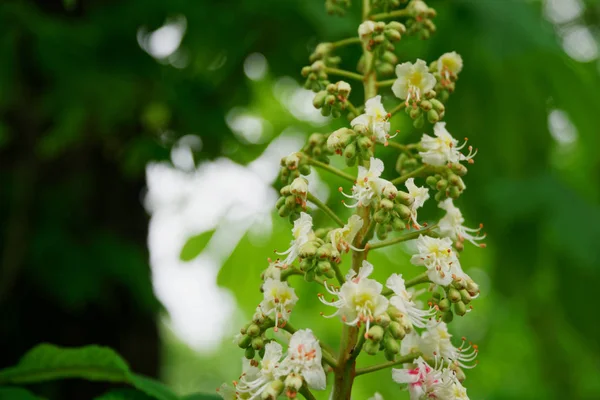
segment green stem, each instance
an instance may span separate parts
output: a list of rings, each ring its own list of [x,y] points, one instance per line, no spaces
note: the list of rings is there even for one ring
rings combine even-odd
[[[408,152],[413,149],[417,149],[418,147],[418,145],[416,144],[412,144],[404,145],[396,142],[390,141],[389,140],[388,144],[390,147],[395,148],[402,151],[407,152]]]
[[[350,360],[355,361],[358,356],[359,355],[366,340],[366,330],[363,330],[360,335],[358,341],[358,342],[354,348],[351,355]]]
[[[351,79],[357,80],[362,82],[363,80],[363,76],[357,73],[352,72],[336,68],[327,67],[324,71],[328,74],[332,74],[337,75]]]
[[[334,42],[331,43],[332,48],[335,49],[348,45],[361,43],[360,38],[358,37],[352,37],[350,38],[342,39],[342,40]]]
[[[423,229],[406,234],[402,235],[398,237],[375,243],[369,243],[368,247],[369,251],[372,250],[389,246],[399,243],[418,238],[420,235],[427,234],[437,227],[437,224],[435,224],[430,226]]]
[[[405,288],[409,288],[418,284],[425,283],[429,282],[429,278],[427,272],[425,272],[421,274],[416,276],[416,277],[409,280],[405,282]]]
[[[336,276],[336,278],[341,286],[342,285],[345,283],[345,278],[341,271],[339,267],[339,265],[334,262],[331,263],[331,264]]]
[[[353,183],[355,182],[355,177],[352,176],[340,170],[329,165],[319,161],[311,158],[305,155],[302,156],[306,158],[306,159],[308,163],[312,165],[328,171],[332,173]]]
[[[411,353],[401,357],[393,361],[359,369],[356,370],[356,376],[362,375],[373,372],[383,369],[406,363],[410,363],[423,354],[420,353]]]
[[[390,80],[386,80],[377,82],[377,87],[382,88],[380,87],[392,86],[396,80],[397,79],[388,79]]]
[[[313,203],[314,204],[324,212],[331,218],[341,227],[345,225],[343,221],[325,204],[313,195],[311,193],[307,193],[307,200]]]
[[[312,394],[306,385],[303,385],[299,392],[299,393],[303,395],[305,399],[310,400],[316,400],[316,399]]]
[[[374,20],[380,20],[391,19],[399,17],[410,17],[411,15],[408,9],[403,9],[401,10],[397,10],[385,13],[382,13],[371,15],[370,19]]]
[[[406,103],[404,102],[401,103],[389,112],[392,116],[393,115],[400,111],[406,107]]]
[[[395,185],[399,185],[404,183],[407,179],[420,176],[424,172],[428,171],[429,167],[428,165],[425,165],[409,173],[392,180],[391,182]]]
[[[346,99],[345,104],[346,102],[347,107],[349,110],[351,112],[356,116],[360,115],[359,114],[359,112],[357,108],[351,103],[349,99]]]

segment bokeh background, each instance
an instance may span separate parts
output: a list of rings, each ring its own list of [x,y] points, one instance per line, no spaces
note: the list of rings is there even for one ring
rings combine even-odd
[[[136,371],[160,378],[178,392],[213,391],[220,383],[238,377],[242,352],[231,340],[260,300],[259,275],[273,249],[287,248],[290,224],[273,213],[279,158],[299,149],[311,132],[329,132],[342,123],[324,118],[311,106],[312,94],[301,87],[299,71],[318,42],[354,36],[360,20],[356,3],[345,18],[326,16],[322,0],[167,1],[149,0],[6,0],[0,8],[0,366],[13,365],[24,352],[40,341],[72,346],[96,343],[115,347]],[[465,383],[472,399],[600,399],[600,325],[597,321],[597,292],[600,285],[600,3],[595,0],[430,0],[430,6],[436,8],[438,33],[427,42],[405,37],[397,47],[400,60],[431,59],[454,49],[464,57],[465,67],[447,109],[448,128],[457,138],[467,136],[480,151],[465,180],[468,189],[459,203],[471,227],[484,221],[488,237],[485,251],[468,245],[461,262],[484,289],[473,312],[453,323],[451,330],[480,344],[479,366],[470,372]],[[335,346],[340,322],[322,319],[314,287],[297,285],[301,301],[293,315],[295,327],[312,327],[323,340]],[[387,398],[407,398],[385,371],[357,378],[356,399],[367,399],[377,390]],[[415,276],[419,269],[409,265],[405,247],[371,255],[381,279],[393,271]],[[32,388],[52,398],[89,399],[104,388],[100,384],[69,382]],[[342,182],[320,171],[309,178],[318,196],[346,216],[336,189]],[[421,135],[402,113],[391,122],[402,131],[399,140],[416,142]],[[354,69],[359,49],[349,47],[341,51],[346,69]],[[393,166],[395,153],[387,148],[378,154]],[[431,219],[438,213],[432,203],[423,215]],[[390,92],[383,91],[385,105],[396,104]],[[319,212],[314,212],[317,223],[329,223]],[[356,86],[354,103],[360,103],[361,89]],[[366,356],[363,365],[377,362]]]

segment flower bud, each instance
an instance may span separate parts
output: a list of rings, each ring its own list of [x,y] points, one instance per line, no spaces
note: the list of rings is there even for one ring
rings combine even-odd
[[[416,119],[414,120],[413,125],[415,128],[419,129],[423,128],[425,119],[423,115],[421,115]]]
[[[248,328],[247,327],[246,334],[251,337],[256,337],[256,336],[260,335],[261,331],[258,325],[254,324],[250,324]]]
[[[320,92],[316,93],[313,99],[313,106],[318,109],[322,107],[324,105],[326,96],[327,96],[327,92],[325,91],[318,91]]]
[[[264,400],[276,400],[282,392],[284,388],[284,384],[282,381],[278,380],[273,380],[261,394],[261,399]]]
[[[401,23],[396,21],[392,21],[387,24],[387,28],[395,30],[402,34],[405,33],[406,29],[404,25]]]
[[[428,176],[426,179],[426,184],[431,187],[436,187],[438,180],[439,179],[435,176]]]
[[[435,186],[437,190],[442,191],[446,190],[446,189],[448,186],[448,181],[444,179],[440,179]]]
[[[406,333],[404,328],[403,327],[400,323],[396,321],[392,321],[389,326],[388,329],[393,338],[398,339],[403,339]]]
[[[437,123],[440,119],[440,117],[437,111],[432,109],[430,109],[427,114],[428,121],[433,124]]]
[[[454,363],[450,363],[449,368],[454,372],[457,379],[461,383],[465,381],[466,377],[463,370],[456,364]]]
[[[354,143],[349,143],[344,150],[343,154],[346,159],[352,159],[356,157],[356,144]]]
[[[387,313],[383,313],[375,319],[375,322],[379,325],[384,328],[387,328],[389,325],[391,321],[391,320],[388,314]]]
[[[456,164],[452,164],[451,167],[450,167],[453,172],[459,176],[464,176],[466,175],[468,171],[466,167],[463,165],[459,163],[454,163]]]
[[[447,298],[443,298],[445,299],[441,299],[438,304],[439,309],[444,312],[449,310],[451,306],[450,300]]]
[[[377,72],[381,75],[392,75],[394,72],[394,65],[390,63],[385,62],[381,63],[377,66]]]
[[[376,231],[377,237],[381,240],[382,240],[386,239],[388,235],[388,231],[386,226],[382,224],[378,224],[376,227]],[[387,215],[386,218],[387,220]],[[385,219],[384,222],[385,224]]]
[[[383,198],[380,202],[380,206],[383,210],[390,211],[394,208],[394,202],[386,198]]]
[[[244,356],[248,359],[253,359],[255,356],[255,349],[251,347],[247,347],[249,348],[246,348]]]
[[[290,191],[294,194],[301,197],[305,197],[307,195],[308,189],[308,182],[305,178],[301,177],[299,177],[294,180],[290,186]]]
[[[406,220],[410,217],[411,213],[410,209],[406,206],[402,204],[395,204],[394,206],[394,210],[402,220]]]
[[[394,65],[398,63],[398,57],[394,54],[396,53],[389,51],[385,51],[381,59],[387,63],[392,64]]]
[[[384,32],[387,39],[393,42],[398,41],[401,39],[401,35],[398,31],[390,29],[386,29]]]
[[[461,291],[460,289],[461,299],[463,303],[468,304],[471,302],[472,298],[468,291],[466,289],[462,289]]]
[[[421,109],[417,108],[411,108],[409,114],[412,119],[415,119],[421,116]]]
[[[252,341],[251,345],[253,349],[258,350],[262,349],[263,348],[265,344],[263,338],[259,337],[256,337],[252,339]]]
[[[244,349],[250,346],[252,338],[250,336],[246,335],[241,335],[243,336],[240,336],[237,343],[239,347]]]
[[[380,210],[378,210],[374,215],[374,220],[379,224],[384,224],[388,216],[388,214],[382,209]]]
[[[350,84],[344,81],[338,81],[336,84],[336,89],[338,93],[339,94],[345,98],[349,95],[351,91],[351,87]]]
[[[290,373],[286,378],[284,384],[287,389],[293,389],[293,391],[297,391],[301,388],[303,384],[303,380],[302,376],[299,375],[294,373]]]
[[[461,191],[457,186],[453,186],[448,190],[450,198],[457,199],[459,196],[460,198]]]
[[[441,112],[445,111],[445,106],[438,100],[436,99],[432,99],[430,100],[433,107],[436,111]]]
[[[457,315],[462,316],[463,316],[466,314],[467,310],[465,303],[462,301],[458,301],[454,306],[454,311]]]
[[[399,190],[397,193],[396,201],[402,204],[404,204],[408,206],[412,204],[414,198],[407,193]]]
[[[373,37],[373,42],[376,44],[380,44],[384,42],[385,40],[385,36],[382,34],[378,34]]]
[[[384,329],[380,326],[376,325],[371,327],[367,333],[367,337],[371,340],[377,342],[381,341],[384,335]]]
[[[312,72],[323,72],[326,67],[324,63],[325,62],[318,60],[320,61],[316,61],[312,64],[311,64],[310,68]]]
[[[383,342],[386,352],[389,352],[393,354],[396,354],[400,352],[400,345],[395,338],[391,335],[385,335]]]
[[[394,200],[397,195],[398,191],[396,187],[392,184],[390,183],[385,185],[382,191],[382,195],[388,199],[392,200],[393,198]]]
[[[452,322],[453,318],[453,314],[452,311],[449,310],[442,314],[442,319],[445,323],[449,323]]]
[[[379,343],[374,342],[370,340],[368,340],[363,344],[363,349],[367,354],[371,355],[375,355],[379,351],[380,345]]]
[[[427,100],[423,100],[419,105],[423,111],[428,111],[432,110],[433,107],[430,101]]]
[[[476,296],[480,292],[479,287],[473,280],[469,279],[467,281],[467,290],[472,297]]]
[[[311,241],[306,243],[300,247],[299,252],[300,257],[306,259],[315,257],[320,249],[315,241]]]
[[[391,225],[393,230],[395,231],[399,231],[404,229],[405,227],[405,223],[402,219],[398,218],[393,218],[392,221]]]
[[[455,288],[454,287],[450,287],[448,291],[448,298],[452,303],[456,303],[461,300],[461,296],[459,291]]]

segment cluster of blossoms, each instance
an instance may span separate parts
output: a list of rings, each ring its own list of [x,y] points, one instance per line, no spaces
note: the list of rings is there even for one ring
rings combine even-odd
[[[436,30],[432,20],[436,13],[421,0],[412,0],[397,14],[407,18],[406,23],[378,21],[393,15],[384,13],[407,2],[398,0],[374,0],[366,3],[365,19],[358,29],[358,37],[319,45],[311,57],[312,65],[303,69],[307,87],[316,92],[313,104],[325,115],[345,116],[350,125],[328,133],[312,133],[302,150],[281,159],[281,195],[276,205],[279,215],[293,222],[291,243],[262,273],[262,299],[253,316],[236,337],[236,342],[245,352],[242,374],[233,386],[223,385],[218,392],[226,399],[275,399],[282,396],[292,399],[299,394],[311,399],[310,390],[325,390],[328,373],[335,375],[331,398],[349,400],[354,376],[393,365],[404,365],[391,371],[391,379],[409,390],[411,400],[467,400],[464,369],[475,367],[478,348],[464,340],[457,348],[447,327],[455,315],[464,316],[472,309],[471,303],[479,294],[479,286],[463,269],[460,260],[466,242],[483,248],[481,228],[466,227],[462,212],[454,203],[466,189],[463,179],[477,151],[454,138],[442,120],[446,111],[445,103],[454,91],[464,60],[455,52],[449,52],[429,64],[422,60],[400,63],[394,53],[395,45],[406,34],[426,38]],[[296,304],[301,301],[289,282],[294,275],[323,287],[318,300],[330,310],[321,314],[326,318],[338,317],[343,327],[342,345],[338,354],[319,341],[310,329],[295,330],[289,322]],[[313,168],[320,168],[350,182],[339,190],[343,213],[353,213],[342,217],[312,194],[307,177]],[[410,260],[417,275],[409,279],[385,265],[374,265],[366,259],[371,251],[409,241],[413,250]],[[417,143],[403,144],[396,142],[399,132],[392,130],[393,116],[403,108],[421,137]],[[334,54],[337,47],[358,43],[364,50],[357,69],[362,75],[338,69],[342,59]],[[344,81],[328,82],[331,74],[358,79],[366,86],[364,106],[355,107],[350,101],[351,85]],[[380,352],[392,363],[356,370],[355,361],[362,352],[373,356]],[[396,177],[383,178],[393,174],[376,155],[378,145],[399,151],[395,168]],[[401,101],[387,111],[376,89],[387,87]],[[338,226],[314,227],[313,215],[316,208]],[[359,166],[349,173],[333,166],[329,159],[340,155],[348,167]],[[328,8],[338,10],[347,3],[340,0],[328,0]],[[377,81],[377,77],[396,72],[396,79]],[[441,214],[437,220],[422,217],[431,210]],[[289,341],[286,354],[277,340]],[[344,267],[344,258],[351,259],[351,268]],[[376,393],[374,400],[383,399]]]

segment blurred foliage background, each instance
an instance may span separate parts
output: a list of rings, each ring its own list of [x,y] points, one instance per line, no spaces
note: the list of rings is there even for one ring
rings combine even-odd
[[[9,0],[0,3],[0,259],[0,366],[13,365],[26,350],[43,341],[72,346],[94,343],[115,347],[137,372],[158,376],[181,393],[213,389],[237,377],[242,353],[230,339],[260,300],[259,275],[273,249],[286,249],[290,225],[269,211],[276,199],[272,188],[280,157],[296,149],[311,132],[329,132],[342,122],[323,119],[310,106],[311,94],[299,88],[299,72],[317,43],[356,35],[360,12],[356,3],[345,18],[326,16],[322,0],[183,1]],[[468,272],[483,284],[473,312],[451,325],[459,338],[463,333],[480,345],[479,366],[470,372],[466,384],[472,399],[600,399],[600,325],[594,320],[596,288],[600,287],[600,66],[598,59],[600,4],[595,0],[498,1],[430,0],[429,5],[436,8],[438,33],[426,42],[406,37],[398,47],[400,60],[431,59],[454,49],[462,55],[466,65],[447,108],[447,125],[456,137],[467,136],[480,152],[465,181],[469,189],[459,203],[471,227],[483,220],[488,236],[486,250],[467,248],[462,262]],[[335,345],[339,322],[320,318],[314,287],[297,285],[301,300],[294,314],[295,327],[312,327],[323,341]],[[358,378],[355,399],[366,399],[378,390],[387,398],[407,398],[384,372]],[[33,388],[51,398],[89,398],[105,389],[100,384],[65,382]],[[416,274],[403,248],[371,255],[380,279],[394,271]],[[343,214],[336,191],[341,182],[329,175],[313,176],[322,197]],[[401,113],[391,123],[402,131],[399,140],[416,142],[421,135]],[[353,69],[360,53],[355,47],[342,50],[345,69]],[[393,166],[395,153],[387,148],[379,155]],[[390,91],[383,91],[384,104],[396,104]],[[248,207],[255,218],[236,211]],[[433,204],[426,215],[438,215]],[[317,222],[326,220],[316,211]]]

